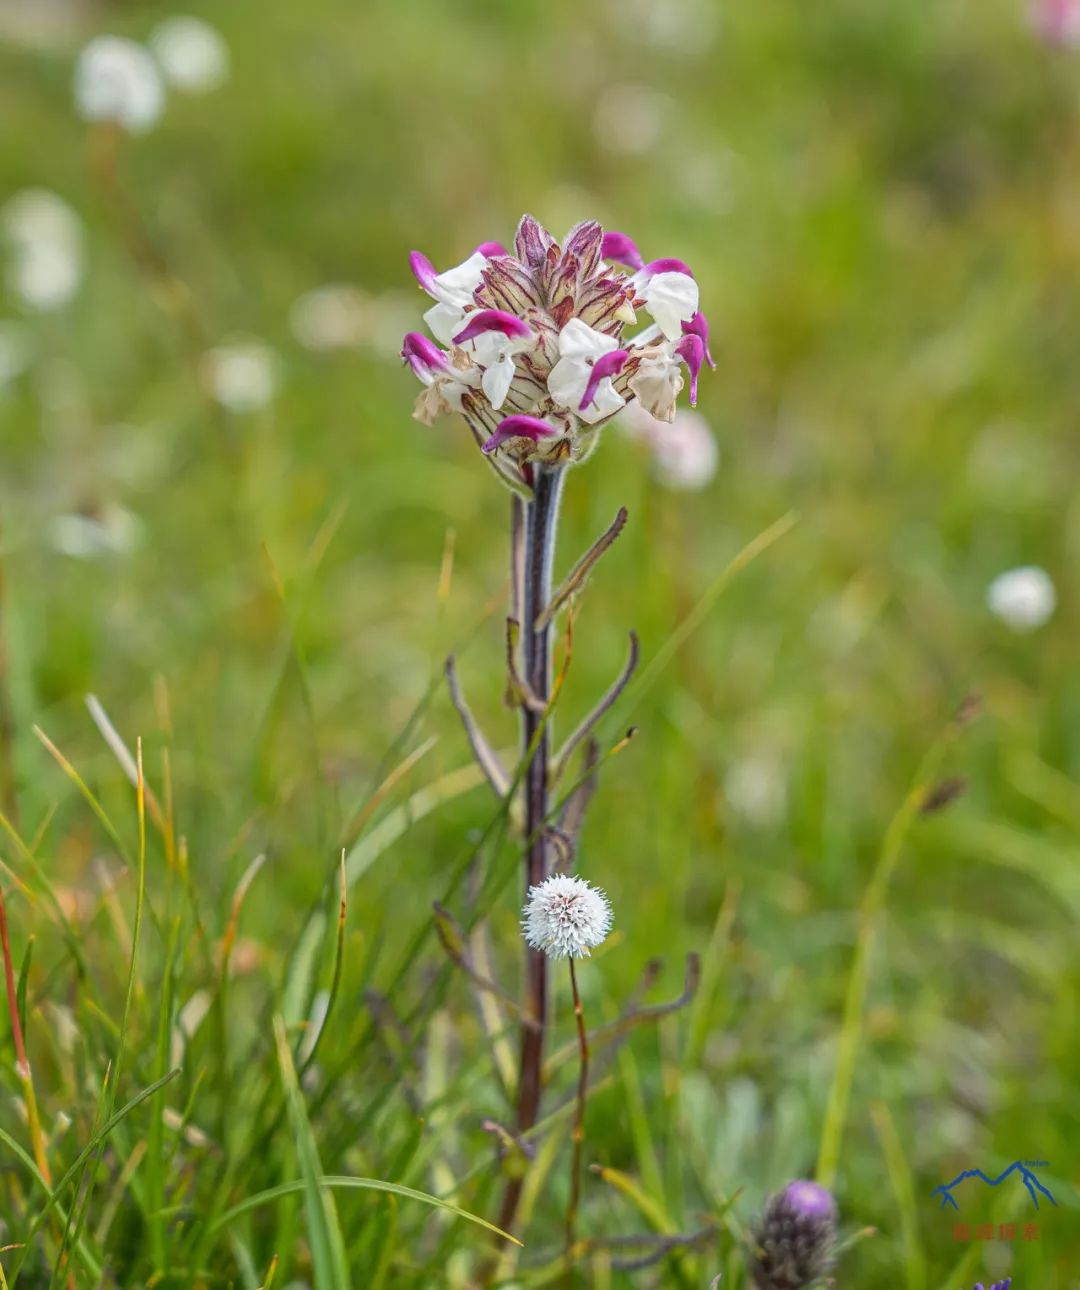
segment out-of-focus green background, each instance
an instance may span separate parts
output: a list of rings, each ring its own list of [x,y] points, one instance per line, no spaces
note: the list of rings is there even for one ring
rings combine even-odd
[[[738,1240],[766,1191],[815,1169],[861,925],[869,975],[835,1184],[847,1239],[838,1284],[869,1290],[958,1288],[1012,1274],[1016,1290],[1079,1286],[1080,662],[1075,570],[1080,559],[1080,51],[1040,39],[1022,0],[896,4],[684,0],[232,3],[194,8],[228,43],[229,79],[204,96],[171,92],[153,129],[118,139],[77,119],[70,90],[78,49],[100,31],[145,39],[170,10],[162,4],[69,5],[6,0],[0,6],[0,203],[23,189],[51,189],[78,214],[84,275],[69,305],[34,312],[9,282],[0,294],[1,684],[12,725],[1,850],[16,971],[30,939],[28,1042],[55,1178],[88,1141],[123,1005],[136,883],[113,840],[32,730],[38,724],[78,771],[134,855],[134,796],[83,704],[93,692],[131,748],[141,734],[149,780],[160,799],[169,749],[175,821],[190,854],[185,915],[152,830],[145,919],[119,1100],[129,1099],[181,1051],[183,1074],[125,1122],[105,1152],[88,1219],[120,1285],[261,1284],[311,1279],[310,1232],[296,1196],[205,1240],[206,1215],[299,1174],[280,1099],[270,1013],[299,1024],[331,977],[332,935],[305,977],[296,940],[314,903],[332,912],[335,860],[373,786],[432,735],[437,739],[364,819],[365,830],[469,760],[438,674],[454,648],[474,708],[501,747],[517,734],[503,703],[501,624],[508,503],[461,424],[411,421],[415,384],[396,353],[425,306],[405,263],[414,246],[444,269],[530,211],[557,232],[588,216],[695,266],[717,361],[699,401],[721,451],[716,477],[696,491],[659,483],[648,449],[615,425],[567,485],[560,568],[627,505],[631,521],[581,603],[564,712],[569,724],[617,672],[631,626],[654,661],[738,551],[789,510],[798,522],[725,586],[698,626],[605,728],[610,743],[632,719],[640,735],[608,765],[583,841],[581,870],[610,893],[617,933],[581,975],[592,1021],[614,1018],[652,955],[666,961],[654,998],[678,995],[687,951],[705,954],[705,979],[692,1007],[636,1032],[590,1098],[587,1159],[626,1172],[637,1192],[587,1174],[582,1233],[691,1232],[724,1212],[712,1242],[636,1273],[615,1270],[601,1243],[586,1274],[595,1285],[743,1285]],[[494,1218],[498,1164],[482,1119],[508,1120],[471,993],[430,936],[410,949],[493,814],[487,790],[473,788],[403,830],[351,888],[342,987],[306,1089],[324,1171],[406,1182]],[[343,1191],[336,1197],[355,1285],[469,1285],[488,1238],[416,1206]],[[1016,1159],[1041,1159],[1058,1204],[1035,1213],[1021,1185],[963,1192],[963,1219],[1041,1223],[1039,1240],[960,1242],[930,1191],[968,1166],[996,1171]],[[877,919],[859,922],[883,845],[926,755],[970,691],[984,702],[933,775],[967,780],[963,797],[905,829]],[[483,908],[498,977],[516,990],[517,850],[492,844],[449,904],[464,922]],[[273,394],[250,412],[215,402],[207,353],[242,337],[268,347]],[[1015,632],[987,608],[991,580],[1026,564],[1045,568],[1057,589],[1057,611],[1037,631]],[[537,1202],[519,1266],[523,1285],[558,1254],[566,1181],[560,1154]],[[21,1241],[42,1197],[8,1154],[1,1244]],[[265,853],[242,907],[226,1011],[219,956],[241,874]],[[1,1127],[28,1148],[8,1046]],[[156,1201],[132,1152],[167,1162]],[[179,1011],[197,997],[211,1009],[181,1044]],[[557,1046],[572,1039],[570,1012],[558,995]],[[568,1062],[553,1074],[555,1106],[574,1077]],[[50,882],[84,960],[60,931]]]

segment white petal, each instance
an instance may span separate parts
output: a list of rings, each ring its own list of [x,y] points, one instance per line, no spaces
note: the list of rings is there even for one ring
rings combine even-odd
[[[589,424],[593,424],[621,410],[625,401],[623,397],[615,391],[611,378],[607,377],[601,380],[597,388],[593,399],[585,410],[578,413],[582,420]]]
[[[654,323],[625,342],[626,348],[642,348],[655,343],[661,339],[662,333],[659,325]]]
[[[444,345],[452,344],[454,334],[460,332],[465,313],[463,308],[443,303],[438,303],[427,310],[423,316],[433,336]]]
[[[613,338],[590,327],[578,318],[572,318],[559,333],[559,353],[562,358],[578,359],[599,357],[618,348],[618,342]]]
[[[488,259],[479,251],[460,264],[436,276],[432,288],[432,293],[441,303],[462,307],[472,302],[473,293],[480,284],[483,269]]]
[[[690,320],[697,311],[699,300],[699,290],[697,282],[687,274],[673,271],[655,274],[646,283],[643,292],[647,309],[668,339],[675,340],[681,336],[681,322]]]
[[[482,380],[482,388],[493,409],[499,409],[505,400],[515,373],[513,360],[507,355],[502,355],[499,360],[485,369]]]
[[[549,393],[554,401],[561,406],[575,412],[583,398],[590,374],[590,367],[582,358],[572,357],[562,357],[555,365],[549,374],[547,383]]]

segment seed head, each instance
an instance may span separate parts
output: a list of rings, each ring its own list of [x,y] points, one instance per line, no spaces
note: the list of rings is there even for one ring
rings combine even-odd
[[[780,1192],[769,1197],[754,1228],[755,1249],[752,1258],[752,1279],[757,1290],[807,1290],[828,1273],[834,1262],[836,1207],[833,1198],[826,1189],[811,1181],[798,1180],[790,1183]]]
[[[523,911],[522,925],[527,943],[551,958],[586,957],[607,938],[612,922],[611,907],[604,892],[580,878],[563,875],[553,875],[529,890],[528,899]]]

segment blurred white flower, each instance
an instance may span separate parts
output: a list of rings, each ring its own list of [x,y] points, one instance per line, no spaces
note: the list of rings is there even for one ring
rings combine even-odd
[[[706,53],[714,41],[719,23],[719,7],[710,0],[664,0],[663,4],[652,0],[609,0],[612,21],[617,24],[619,32],[642,43],[663,46],[685,57],[699,57]]]
[[[54,517],[49,528],[50,543],[57,552],[75,558],[88,559],[127,554],[137,545],[142,530],[137,517],[122,507],[108,505],[95,513],[74,513]]]
[[[787,784],[785,768],[781,757],[775,750],[760,749],[751,752],[734,763],[725,776],[724,793],[732,808],[749,822],[760,827],[774,826],[783,818],[787,802]]]
[[[74,85],[75,104],[78,114],[87,121],[111,121],[133,133],[142,133],[150,129],[160,117],[164,106],[164,85],[156,63],[145,47],[128,38],[103,35],[92,39],[80,53],[76,66]]]
[[[68,303],[76,293],[83,277],[84,264],[82,224],[74,211],[59,195],[44,189],[24,189],[12,196],[0,211],[0,224],[8,251],[6,279],[9,290],[20,298],[28,308],[39,311],[56,309]]]
[[[591,950],[603,942],[611,929],[612,911],[605,893],[581,878],[564,875],[554,875],[529,889],[527,902],[523,911],[522,926],[527,944],[552,958],[590,956]]]
[[[1080,0],[1036,0],[1032,12],[1032,21],[1038,35],[1051,44],[1066,46],[1080,46]]]
[[[652,454],[653,471],[659,482],[672,489],[693,491],[705,488],[715,476],[719,462],[719,448],[708,422],[702,414],[691,409],[677,410],[671,423],[658,420],[635,401],[622,412],[621,423],[630,433],[647,444]]]
[[[204,93],[214,90],[226,81],[229,71],[229,49],[219,31],[202,20],[188,15],[178,15],[167,19],[157,26],[149,37],[148,44],[170,85],[183,92]]]
[[[1045,624],[1053,614],[1056,606],[1056,592],[1049,575],[1041,568],[1034,566],[1024,566],[1002,573],[990,585],[986,594],[986,602],[991,612],[1013,630],[1019,632],[1029,632]]]
[[[250,413],[266,407],[273,399],[278,383],[278,356],[267,346],[257,340],[238,340],[215,348],[203,356],[202,373],[206,388],[213,398],[229,411],[238,414]]]
[[[30,345],[24,328],[17,323],[0,320],[0,392],[25,370],[30,356]]]
[[[305,292],[292,305],[289,318],[291,331],[298,342],[306,348],[317,351],[354,348],[362,344],[368,335],[369,309],[367,298],[358,288],[347,284],[327,284]]]
[[[671,106],[671,100],[665,95],[645,85],[637,84],[617,84],[606,89],[598,99],[593,118],[593,133],[598,144],[606,151],[620,155],[637,156],[649,152],[661,139]]]

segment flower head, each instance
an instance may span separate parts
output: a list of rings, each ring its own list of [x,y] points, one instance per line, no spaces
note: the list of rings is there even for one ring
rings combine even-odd
[[[410,266],[419,286],[434,302],[423,317],[436,341],[447,348],[445,364],[431,363],[421,357],[416,333],[410,333],[404,356],[423,386],[414,415],[425,423],[453,409],[462,412],[475,437],[508,482],[531,483],[531,463],[581,461],[595,445],[597,429],[636,398],[651,415],[670,422],[687,369],[694,395],[703,362],[708,362],[707,325],[699,309],[699,287],[686,263],[672,258],[645,262],[633,241],[623,232],[605,232],[595,220],[578,223],[560,244],[530,215],[519,223],[512,253],[496,242],[484,241],[464,262],[441,272],[420,250],[410,253]],[[643,307],[653,322],[631,338],[623,334]]]
[[[757,1290],[806,1290],[827,1274],[834,1262],[837,1211],[834,1200],[826,1189],[811,1181],[798,1180],[790,1183],[780,1192],[769,1197],[753,1230],[755,1248],[752,1257],[752,1280]]]
[[[611,907],[604,892],[580,878],[557,874],[530,888],[523,912],[522,926],[527,944],[552,958],[572,957],[577,958],[590,956],[590,952],[604,941],[611,927],[612,917]]]
[[[185,15],[177,15],[166,19],[153,31],[148,42],[161,67],[167,81],[177,90],[190,93],[205,93],[217,88],[229,77],[229,49],[219,32],[201,19]]]
[[[133,133],[144,133],[156,123],[164,107],[164,87],[158,67],[148,50],[136,42],[124,37],[102,35],[91,40],[79,55],[75,71],[74,94],[77,112],[86,121],[110,121]]]
[[[1044,570],[1035,566],[1025,566],[1002,573],[990,585],[986,594],[987,604],[991,612],[1013,630],[1020,633],[1030,632],[1044,625],[1052,615],[1056,606],[1056,594],[1053,582]]]
[[[9,288],[29,310],[46,311],[62,307],[72,299],[79,287],[84,274],[83,231],[81,221],[72,208],[54,192],[42,189],[23,189],[12,196],[0,210],[0,237],[7,246],[6,276]]]

